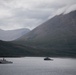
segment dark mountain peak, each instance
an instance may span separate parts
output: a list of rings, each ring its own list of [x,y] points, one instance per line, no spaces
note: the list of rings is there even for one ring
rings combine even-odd
[[[54,47],[59,46],[60,47],[65,46],[65,45],[69,47],[69,45],[73,45],[76,44],[76,11],[73,11],[69,13],[64,15],[63,14],[57,15],[47,21],[36,28],[30,32],[26,35],[24,35],[20,38],[17,40],[19,44],[19,40],[21,44],[35,45],[38,46],[36,45],[43,46],[41,45],[45,46]]]

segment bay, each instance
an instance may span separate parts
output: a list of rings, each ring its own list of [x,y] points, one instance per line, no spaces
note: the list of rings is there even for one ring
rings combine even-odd
[[[44,57],[25,57],[23,58],[7,58],[5,59],[13,62],[13,64],[0,64],[0,75],[76,75],[76,59],[70,58],[51,58],[55,60],[51,61],[44,61]]]

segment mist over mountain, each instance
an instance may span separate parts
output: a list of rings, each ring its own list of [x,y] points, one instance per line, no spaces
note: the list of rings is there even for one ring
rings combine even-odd
[[[72,12],[66,14],[62,14],[54,16],[52,19],[50,19],[33,30],[26,35],[24,35],[15,41],[16,43],[20,43],[20,44],[33,46],[46,48],[55,49],[53,50],[60,49],[64,49],[62,50],[66,49],[64,50],[69,49],[67,50],[72,49],[70,50],[75,49],[76,49],[76,11],[72,11]]]
[[[23,29],[10,30],[4,30],[0,29],[0,40],[9,41],[15,40],[16,39],[29,32],[30,30],[26,28],[21,28]]]

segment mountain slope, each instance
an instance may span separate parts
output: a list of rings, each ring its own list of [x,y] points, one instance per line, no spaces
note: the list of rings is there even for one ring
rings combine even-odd
[[[9,41],[11,41],[16,39],[29,32],[30,30],[25,28],[23,29],[11,30],[5,30],[7,31],[3,30],[0,29],[0,40]]]
[[[14,44],[9,42],[1,41],[0,39],[0,57],[17,57],[30,56],[37,56],[35,55],[39,52],[37,51],[33,48],[29,47],[16,44]]]
[[[73,51],[69,50],[70,51],[66,50],[51,50],[50,52],[50,49],[46,50],[47,49],[39,49],[34,47],[28,46],[30,47],[17,44],[14,44],[9,42],[5,42],[0,40],[0,57],[18,57],[31,56],[45,56],[58,57],[76,57],[76,50],[71,50]]]
[[[28,34],[21,37],[17,40],[14,42],[19,43],[24,45],[28,45],[35,46],[42,47],[42,46],[46,48],[47,47],[48,49],[48,47],[52,48],[61,49],[71,49],[69,48],[74,49],[76,49],[76,11],[73,11],[69,13],[64,15],[63,14],[59,15],[56,16],[44,23],[30,32]]]

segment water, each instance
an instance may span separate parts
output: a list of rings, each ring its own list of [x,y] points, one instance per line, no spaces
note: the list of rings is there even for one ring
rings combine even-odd
[[[0,64],[0,75],[76,75],[76,59],[68,58],[54,58],[53,57],[54,61],[45,61],[44,62],[43,57],[27,57],[23,58],[8,58],[6,59],[13,62],[13,64]]]

